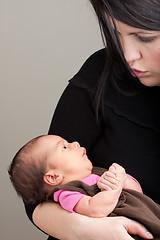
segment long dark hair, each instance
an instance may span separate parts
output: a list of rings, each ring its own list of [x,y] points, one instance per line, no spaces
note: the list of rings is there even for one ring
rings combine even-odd
[[[116,25],[114,19],[116,19],[130,26],[147,30],[160,30],[160,0],[90,0],[98,19],[103,41],[106,49],[106,60],[103,72],[100,79],[99,79],[96,91],[95,103],[97,116],[100,109],[102,109],[105,91],[108,84],[110,84],[123,93],[128,94],[125,92],[119,87],[119,81],[126,81],[131,84],[135,83],[137,79],[130,74],[131,70],[124,56],[123,52],[118,35]]]

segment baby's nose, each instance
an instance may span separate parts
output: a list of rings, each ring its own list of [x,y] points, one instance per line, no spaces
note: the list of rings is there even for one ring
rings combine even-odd
[[[76,148],[80,147],[80,144],[79,143],[75,141],[76,142],[72,142],[71,145],[72,147]]]

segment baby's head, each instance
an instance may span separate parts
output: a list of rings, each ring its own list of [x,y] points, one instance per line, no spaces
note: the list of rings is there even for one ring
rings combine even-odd
[[[11,181],[18,195],[22,197],[22,198],[25,202],[34,203],[45,198],[45,192],[43,193],[42,189],[44,188],[44,184],[43,177],[45,175],[47,167],[45,151],[45,149],[41,148],[43,136],[40,136],[33,139],[26,144],[18,151],[13,159],[8,171],[10,176]]]
[[[78,142],[69,143],[61,137],[53,135],[44,135],[35,138],[30,141],[19,150],[15,156],[10,166],[8,171],[10,176],[11,181],[18,195],[21,196],[24,202],[30,203],[43,202],[46,198],[47,194],[53,190],[55,186],[67,183],[74,180],[79,180],[86,177],[90,174],[92,169],[92,165],[87,156],[84,148],[80,146]]]

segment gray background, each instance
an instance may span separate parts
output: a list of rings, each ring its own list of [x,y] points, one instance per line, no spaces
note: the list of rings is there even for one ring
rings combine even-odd
[[[16,194],[11,185],[7,172],[7,168],[16,152],[25,143],[35,136],[47,133],[53,112],[60,96],[66,86],[68,81],[79,69],[88,56],[97,50],[103,47],[97,21],[92,8],[88,0],[0,0],[0,122],[0,151],[1,155],[0,164],[0,192],[1,196],[0,205],[0,240],[22,240],[35,239],[40,240],[46,239],[46,236],[34,227],[25,215],[23,204],[21,200]]]

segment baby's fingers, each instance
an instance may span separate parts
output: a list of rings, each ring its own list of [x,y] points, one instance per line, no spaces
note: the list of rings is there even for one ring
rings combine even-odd
[[[107,190],[112,190],[117,188],[119,183],[115,178],[109,176],[110,174],[108,175],[106,174],[101,177],[100,178],[97,184],[100,189]]]
[[[119,180],[116,176],[116,175],[110,172],[111,171],[107,171],[103,174],[102,178],[103,176],[104,180],[105,180],[113,184],[114,184],[118,185],[120,181]]]

